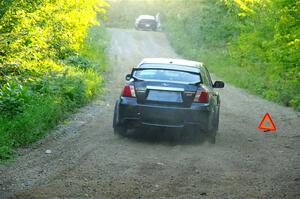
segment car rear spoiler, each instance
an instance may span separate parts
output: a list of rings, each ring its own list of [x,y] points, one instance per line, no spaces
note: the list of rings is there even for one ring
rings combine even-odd
[[[178,71],[194,74],[200,75],[200,79],[202,80],[201,74],[197,72],[188,71],[184,70],[173,69],[154,67],[152,68],[133,68],[131,74],[130,73],[130,77],[128,77],[128,79],[132,78],[139,81],[145,81],[142,79],[140,79],[136,77],[133,75],[135,71],[146,70],[163,70]],[[202,81],[198,82],[194,82],[188,83],[186,84],[193,85],[198,85],[202,83]]]
[[[184,70],[174,69],[162,68],[156,67],[152,67],[154,68],[133,68],[131,73],[132,75],[135,71],[144,70],[167,70],[174,71],[178,71],[194,74],[200,74],[200,72],[196,72]]]

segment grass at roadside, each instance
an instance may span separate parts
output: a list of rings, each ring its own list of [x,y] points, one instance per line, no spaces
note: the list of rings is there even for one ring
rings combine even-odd
[[[102,92],[103,84],[103,80],[101,75],[107,64],[107,56],[106,52],[107,44],[109,40],[109,36],[103,27],[99,26],[94,26],[90,28],[89,33],[78,56],[73,56],[64,60],[61,64],[66,70],[63,72],[51,73],[43,76],[30,84],[30,87],[21,87],[18,85],[10,85],[8,89],[10,95],[7,102],[5,100],[6,106],[20,103],[24,104],[24,109],[19,113],[12,116],[0,116],[0,163],[9,160],[15,153],[15,147],[27,146],[41,138],[60,121],[65,118],[77,108],[87,103]],[[16,96],[14,99],[11,90],[13,90]]]

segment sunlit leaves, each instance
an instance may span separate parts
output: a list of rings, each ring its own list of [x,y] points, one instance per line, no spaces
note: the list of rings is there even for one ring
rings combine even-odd
[[[36,4],[36,1],[25,0],[23,1],[15,1],[8,5],[0,21],[0,32],[7,34],[0,41],[0,46],[2,50],[2,57],[0,53],[0,61],[4,62],[19,62],[25,60],[39,60],[53,57],[57,57],[61,59],[73,54],[80,49],[86,34],[87,27],[98,22],[96,20],[96,11],[101,12],[105,12],[104,7],[108,4],[103,1],[95,0],[43,0]]]
[[[5,90],[6,86],[15,84],[20,86],[29,85],[34,88],[35,82],[38,82],[46,76],[49,81],[56,76],[52,74],[65,74],[72,78],[80,73],[83,80],[84,78],[84,72],[78,68],[73,68],[63,60],[73,56],[78,56],[80,48],[81,49],[89,27],[100,22],[96,20],[97,12],[104,13],[107,3],[101,0],[43,0],[39,1],[31,0],[23,0],[19,1],[10,1],[6,3],[1,2],[0,28],[0,91]],[[6,95],[5,100],[2,96],[1,101],[9,100],[9,95]],[[91,65],[85,67],[85,69],[94,67],[94,64],[87,63]],[[34,92],[39,92],[36,88]],[[96,83],[101,82],[97,79]]]
[[[11,157],[14,147],[27,145],[37,140],[42,136],[69,112],[89,101],[93,97],[100,92],[102,80],[100,72],[105,66],[100,66],[106,59],[105,51],[106,43],[105,31],[99,26],[93,31],[99,33],[95,39],[95,34],[91,34],[87,40],[86,37],[90,26],[99,23],[104,15],[107,4],[101,0],[0,0],[0,161]],[[98,53],[96,60],[94,53]],[[90,39],[93,43],[88,42]]]

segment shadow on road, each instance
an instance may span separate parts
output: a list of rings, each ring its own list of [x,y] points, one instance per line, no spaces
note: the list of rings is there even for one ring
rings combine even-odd
[[[129,130],[128,131],[126,135],[122,135],[121,137],[126,137],[133,140],[140,142],[148,143],[151,144],[155,143],[171,145],[197,145],[202,144],[206,141],[205,136],[200,134],[196,135],[197,134],[189,132],[186,130],[181,130],[169,128],[146,128],[148,129],[143,128],[145,129]]]

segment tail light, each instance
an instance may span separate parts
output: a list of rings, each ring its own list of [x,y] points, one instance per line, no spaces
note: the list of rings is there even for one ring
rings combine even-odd
[[[132,85],[125,85],[125,87],[124,87],[122,92],[122,96],[127,97],[136,97],[135,90],[134,86]]]
[[[207,90],[197,90],[194,100],[194,102],[207,103],[208,103],[209,99],[209,94]]]

